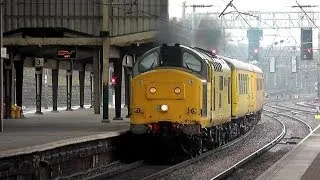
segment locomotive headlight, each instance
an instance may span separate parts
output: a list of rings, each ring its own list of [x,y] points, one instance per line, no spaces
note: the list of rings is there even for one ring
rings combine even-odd
[[[156,88],[155,87],[151,87],[150,89],[150,93],[154,94],[155,92],[156,94]]]
[[[168,105],[161,105],[161,107],[160,108],[162,112],[167,112],[168,110]]]
[[[175,93],[178,94],[182,91],[181,90],[179,87],[176,87],[174,90]]]

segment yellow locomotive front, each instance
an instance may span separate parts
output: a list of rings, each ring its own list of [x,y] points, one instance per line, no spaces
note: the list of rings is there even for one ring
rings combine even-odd
[[[133,69],[132,89],[131,94],[131,132],[134,134],[144,134],[166,136],[174,136],[183,134],[190,135],[200,134],[201,128],[206,123],[207,115],[207,86],[206,82],[207,72],[207,68],[206,61],[202,59],[201,55],[192,49],[187,47],[176,44],[175,46],[164,45],[151,50],[138,59]]]

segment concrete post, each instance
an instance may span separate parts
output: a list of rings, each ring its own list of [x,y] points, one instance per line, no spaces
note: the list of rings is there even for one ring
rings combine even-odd
[[[102,51],[99,51],[99,96],[100,108],[104,107],[103,106],[103,81],[102,76],[103,78],[103,60]]]
[[[71,105],[72,103],[71,104],[72,98],[72,70],[67,70],[66,73],[66,81],[67,85],[66,83],[67,89],[67,107],[66,111],[72,111]]]
[[[44,101],[44,105],[45,109],[48,109],[48,69],[44,69],[44,97],[45,97]]]
[[[52,98],[53,108],[52,112],[58,112],[57,108],[58,100],[58,81],[59,73],[59,69],[57,66],[57,69],[52,69]]]
[[[12,69],[11,72],[12,73],[11,76],[12,80],[11,81],[11,87],[12,85],[11,89],[12,93],[11,91],[11,102],[12,104],[16,104],[16,78],[15,65],[13,60],[11,68]]]
[[[6,110],[6,114],[5,118],[8,119],[13,118],[11,117],[11,113],[12,97],[11,99],[12,93],[12,66],[11,62],[7,63],[4,64],[6,64],[5,67],[5,98]]]
[[[114,61],[114,75],[116,76],[115,93],[115,118],[112,120],[123,120],[123,118],[121,116],[121,97],[122,79],[122,66],[123,56],[121,56],[121,58]]]
[[[17,106],[18,106],[22,107],[23,103],[22,102],[23,86],[23,75],[24,65],[24,61],[22,60],[18,61],[15,62],[16,76],[16,102]]]
[[[90,108],[93,108],[94,99],[93,98],[93,78],[94,76],[92,71],[90,74],[90,96],[91,100],[90,98],[91,105]]]
[[[103,6],[103,19],[102,30],[101,35],[103,39],[103,46],[102,50],[103,60],[103,118],[102,122],[106,123],[110,122],[109,117],[109,65],[110,47],[109,20],[109,8],[112,6]],[[103,4],[109,4],[109,0],[103,0]]]
[[[36,114],[40,114],[39,115],[43,114],[41,110],[41,105],[42,89],[42,73],[43,69],[41,68],[36,68],[35,74],[36,82]]]
[[[80,109],[84,108],[84,92],[85,76],[85,66],[87,65],[83,64],[82,67],[81,71],[79,71],[79,76],[80,92]]]
[[[99,78],[100,74],[99,69],[99,53],[98,51],[94,51],[93,56],[93,87],[94,109],[94,114],[100,114],[100,95],[99,96],[100,92],[99,86],[100,82]]]

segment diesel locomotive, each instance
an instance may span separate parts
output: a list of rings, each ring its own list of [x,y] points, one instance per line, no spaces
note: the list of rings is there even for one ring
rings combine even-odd
[[[133,76],[131,86],[131,108],[130,129],[131,133],[137,137],[147,137],[152,140],[155,139],[168,139],[177,143],[186,154],[196,154],[209,149],[222,145],[246,132],[260,120],[264,102],[264,78],[262,70],[256,66],[235,59],[219,56],[209,51],[200,48],[183,46],[179,44],[164,44],[148,51],[137,60],[133,68]]]

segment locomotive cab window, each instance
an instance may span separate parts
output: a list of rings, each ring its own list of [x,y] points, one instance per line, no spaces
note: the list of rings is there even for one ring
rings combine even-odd
[[[183,63],[182,63],[185,68],[198,72],[202,71],[201,70],[201,63],[196,57],[191,54],[187,52],[184,52],[183,55]]]
[[[140,57],[138,59],[134,65],[133,70],[133,76],[135,76],[139,74],[150,70],[155,68],[159,66],[159,48],[155,48],[147,52],[147,53]]]
[[[169,46],[165,45],[151,50],[141,57],[138,60],[134,66],[133,71],[133,76],[155,69],[160,68],[176,68],[181,69],[186,71],[190,71],[195,74],[202,77],[204,79],[208,79],[207,68],[207,64],[205,59],[201,55],[201,54],[196,52],[191,49],[181,46]]]
[[[160,67],[179,67],[199,73],[202,71],[202,62],[200,61],[203,61],[198,55],[194,53],[190,50],[176,46],[162,46],[160,50]]]
[[[154,52],[150,54],[140,61],[139,66],[139,71],[142,72],[146,71],[155,67],[158,65],[158,59],[159,55],[158,52],[154,51],[156,52]]]

